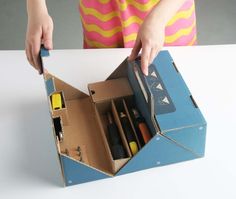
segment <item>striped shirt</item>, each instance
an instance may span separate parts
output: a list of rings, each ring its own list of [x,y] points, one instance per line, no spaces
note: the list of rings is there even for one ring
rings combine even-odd
[[[133,47],[136,39],[139,28],[146,16],[150,11],[161,0],[80,0],[79,9],[83,26],[84,44],[84,48],[110,48],[129,47]],[[186,1],[169,22],[166,26],[165,31],[165,41],[164,45],[167,46],[194,45],[196,42],[196,26],[195,7],[194,0],[186,0]]]

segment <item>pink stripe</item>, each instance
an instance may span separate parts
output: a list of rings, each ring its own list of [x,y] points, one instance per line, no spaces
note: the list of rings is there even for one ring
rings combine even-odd
[[[180,11],[188,10],[194,3],[194,0],[187,0],[181,7],[179,10]]]
[[[182,36],[175,41],[171,43],[165,43],[165,46],[184,46],[189,44],[189,41],[190,43],[196,34],[196,27],[194,27],[192,31],[189,35],[186,36]]]
[[[125,36],[129,35],[133,33],[137,33],[139,29],[140,25],[136,23],[134,23],[129,26],[125,28],[123,28],[122,33],[123,31],[123,36]]]
[[[132,16],[136,16],[142,19],[144,19],[149,12],[150,11],[145,11],[143,12],[134,7],[135,6],[129,5],[125,11],[120,11],[120,15],[122,19],[122,20],[126,20]]]
[[[181,29],[190,27],[193,23],[195,20],[195,13],[193,12],[190,18],[186,19],[180,19],[175,22],[175,23],[170,26],[166,27],[165,32],[166,36],[167,36],[175,34],[178,30],[179,32],[180,26],[181,28]]]
[[[105,4],[99,3],[99,1],[95,0],[80,0],[83,5],[87,8],[93,8],[99,12],[103,14],[105,14],[115,11],[113,10],[117,10],[117,7],[115,2],[111,0],[109,3]]]

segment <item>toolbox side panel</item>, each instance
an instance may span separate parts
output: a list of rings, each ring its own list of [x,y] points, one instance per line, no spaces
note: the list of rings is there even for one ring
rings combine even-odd
[[[155,167],[160,166],[166,165],[179,162],[193,159],[198,158],[196,155],[178,145],[172,141],[162,136],[158,135],[154,136],[152,140],[139,151],[138,154],[133,157],[117,174],[118,175],[126,174],[132,172]]]
[[[166,134],[164,135],[171,139],[176,141],[178,144],[182,145],[186,148],[192,151],[197,155],[200,157],[203,157],[205,153],[205,149],[206,131],[206,125],[199,125],[201,126],[190,127],[164,133]]]
[[[49,96],[54,92],[56,91],[53,79],[52,78],[48,78],[50,79],[45,80],[45,82],[47,94]]]
[[[60,155],[62,166],[64,173],[65,185],[68,186],[72,185],[79,184],[91,181],[102,179],[110,177],[111,176],[107,175],[106,174],[94,169],[75,161],[63,155]]]
[[[168,51],[161,51],[155,59],[153,63],[155,68],[159,74],[165,86],[168,93],[176,108],[175,112],[171,112],[163,114],[157,114],[156,112],[156,117],[162,132],[165,132],[174,129],[191,126],[196,125],[204,125],[206,122],[199,108],[193,103],[190,92],[180,73],[176,70],[173,64],[173,60],[171,56]],[[164,104],[163,106],[169,106]]]

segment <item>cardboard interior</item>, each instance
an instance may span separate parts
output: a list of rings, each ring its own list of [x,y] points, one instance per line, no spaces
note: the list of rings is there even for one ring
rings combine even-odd
[[[119,133],[123,146],[125,149],[126,154],[126,158],[119,159],[115,160],[113,159],[110,147],[109,140],[107,125],[108,125],[107,113],[109,112],[112,113],[114,120],[115,124],[118,126],[119,124],[117,123],[119,120],[116,108],[115,108],[113,100],[112,101],[108,100],[107,101],[98,103],[95,104],[95,108],[96,114],[100,128],[101,132],[101,135],[103,139],[105,148],[106,148],[107,155],[109,159],[111,166],[112,173],[116,173],[131,157],[131,155],[124,133],[121,128],[118,127],[119,131]]]
[[[60,93],[62,97],[62,101],[63,105],[61,109],[53,110],[51,105],[50,111],[54,122],[54,126],[53,126],[55,134],[57,140],[58,152],[82,163],[106,173],[113,176],[123,166],[128,162],[132,155],[121,124],[119,116],[119,112],[122,110],[127,115],[134,132],[136,132],[127,108],[126,101],[132,104],[133,92],[128,80],[126,77],[112,79],[100,82],[92,83],[88,85],[90,96],[76,89],[50,74],[45,74],[45,81],[51,78],[56,89],[49,96],[49,102],[52,103],[51,96],[55,93]],[[118,128],[120,137],[126,154],[125,158],[113,160],[111,150],[109,144],[108,131],[107,127],[108,123],[107,116],[108,111],[111,113]],[[62,131],[63,138],[58,139],[58,131]],[[139,141],[138,143],[139,150],[141,147]],[[61,127],[57,125],[61,123]]]

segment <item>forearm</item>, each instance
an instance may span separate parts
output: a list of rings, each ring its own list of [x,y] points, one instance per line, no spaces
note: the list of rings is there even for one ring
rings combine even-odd
[[[44,13],[48,13],[47,7],[46,4],[46,0],[27,0],[27,12],[29,17],[35,15]]]
[[[159,22],[162,26],[166,26],[166,25],[168,22],[175,14],[180,8],[186,0],[160,0],[160,1],[153,9],[150,14],[151,15],[153,15],[153,18]]]

